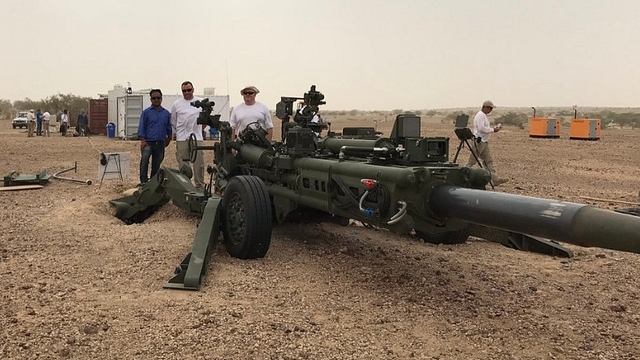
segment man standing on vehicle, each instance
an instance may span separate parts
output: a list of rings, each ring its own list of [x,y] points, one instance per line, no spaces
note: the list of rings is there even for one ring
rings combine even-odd
[[[42,136],[45,136],[45,133],[48,138],[50,135],[50,131],[49,126],[51,114],[47,111],[45,111],[42,115]]]
[[[267,139],[271,140],[273,132],[273,124],[269,110],[266,105],[256,101],[256,96],[260,91],[254,86],[247,86],[240,91],[244,102],[234,107],[229,122],[230,125],[234,131],[232,136],[234,139],[248,125],[257,121],[267,132]]]
[[[191,106],[191,103],[203,99],[194,95],[194,89],[193,85],[190,81],[186,81],[181,84],[181,90],[184,97],[175,101],[171,109],[171,123],[176,142],[176,159],[181,170],[184,165],[191,167],[185,160],[190,158],[188,140],[193,133],[199,147],[203,144],[202,125],[197,124],[197,119],[202,109]],[[196,189],[203,190],[205,185],[204,178],[204,157],[203,152],[199,149],[192,169],[193,177]]]
[[[172,134],[171,117],[170,112],[161,106],[162,100],[162,93],[160,89],[152,89],[149,94],[151,101],[151,106],[144,110],[141,115],[138,128],[138,135],[141,141],[140,147],[141,151],[140,174],[140,182],[139,186],[144,185],[149,179],[148,175],[149,159],[151,158],[152,162],[151,171],[151,179],[156,175],[164,158],[165,149],[170,143]]]
[[[501,130],[501,126],[491,127],[490,122],[487,116],[495,107],[492,101],[488,100],[482,104],[482,109],[474,116],[474,133],[475,139],[473,149],[476,155],[471,154],[465,166],[470,167],[477,164],[476,157],[482,160],[486,170],[488,170],[491,176],[492,185],[497,186],[508,181],[508,179],[499,179],[493,165],[493,161],[489,147],[489,141],[491,133],[496,133]]]
[[[35,116],[33,108],[32,110],[31,108],[27,114],[27,118],[28,124],[27,122],[28,132],[28,137],[33,137],[34,135],[34,129],[36,125],[35,120]]]

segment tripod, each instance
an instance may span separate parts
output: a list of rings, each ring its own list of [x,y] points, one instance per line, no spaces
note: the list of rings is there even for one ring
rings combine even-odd
[[[470,151],[475,160],[480,168],[484,168],[478,157],[476,153],[469,142],[469,140],[476,141],[476,137],[473,134],[469,128],[466,127],[462,128],[455,128],[454,131],[458,138],[460,139],[460,143],[457,148],[454,158],[453,162],[456,163],[460,152],[465,145]],[[494,185],[491,179],[489,183],[494,190]]]
[[[460,144],[458,145],[457,150],[455,154],[453,162],[457,162],[457,159],[462,148],[466,146],[470,150],[476,161],[480,164],[479,160],[476,155],[469,143],[469,139],[475,141],[475,137],[469,128],[456,128],[454,131],[457,136],[460,140]]]

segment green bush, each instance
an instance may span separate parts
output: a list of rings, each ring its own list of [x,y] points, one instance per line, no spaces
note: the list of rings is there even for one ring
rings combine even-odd
[[[528,123],[528,119],[529,119],[527,115],[522,113],[509,112],[496,118],[495,121],[496,123],[500,123],[504,125],[508,125],[517,126],[524,129],[524,125]]]

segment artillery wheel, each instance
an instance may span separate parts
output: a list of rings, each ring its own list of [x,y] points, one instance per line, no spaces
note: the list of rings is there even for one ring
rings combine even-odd
[[[260,178],[253,176],[235,176],[229,182],[224,192],[222,203],[223,213],[222,222],[225,245],[228,253],[233,257],[243,259],[261,258],[267,253],[270,243],[273,224],[272,210],[269,196],[265,185]]]
[[[445,244],[449,245],[465,243],[469,236],[469,228],[464,228],[464,229],[453,231],[437,233],[432,233],[424,232],[416,230],[416,235],[424,240],[425,242],[433,244]]]

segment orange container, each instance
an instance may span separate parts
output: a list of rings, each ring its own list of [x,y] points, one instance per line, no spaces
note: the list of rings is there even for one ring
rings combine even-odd
[[[591,140],[599,140],[601,133],[601,119],[572,119],[570,127],[570,139]]]
[[[530,132],[530,137],[558,138],[560,137],[561,125],[560,120],[553,118],[530,118],[529,124]]]

